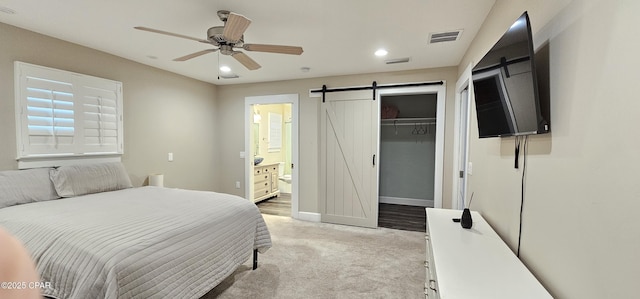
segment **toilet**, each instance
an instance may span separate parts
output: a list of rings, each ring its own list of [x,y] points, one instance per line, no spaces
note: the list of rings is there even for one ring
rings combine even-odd
[[[285,162],[279,162],[278,165],[278,174],[279,182],[278,186],[281,193],[291,193],[291,183],[292,179],[290,174],[284,174],[285,164]]]
[[[278,163],[279,167],[278,171],[279,179],[280,180],[290,184],[291,182],[291,175],[289,174],[284,175],[284,162],[280,162]]]

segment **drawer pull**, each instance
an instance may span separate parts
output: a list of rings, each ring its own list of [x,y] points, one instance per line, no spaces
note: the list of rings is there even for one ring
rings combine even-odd
[[[265,184],[263,185],[267,186],[269,184],[265,182]]]

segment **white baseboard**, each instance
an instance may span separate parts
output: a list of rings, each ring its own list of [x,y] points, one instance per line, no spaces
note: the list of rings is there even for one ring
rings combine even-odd
[[[317,222],[317,223],[321,222],[321,217],[319,213],[305,212],[298,212],[298,216],[297,219],[300,220],[312,222]]]
[[[434,207],[434,200],[407,198],[390,197],[384,196],[380,196],[379,198],[379,202],[382,203],[393,204],[406,205],[415,206],[430,207]]]

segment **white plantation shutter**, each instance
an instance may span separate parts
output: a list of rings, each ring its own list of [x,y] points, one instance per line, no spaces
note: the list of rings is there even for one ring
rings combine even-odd
[[[115,86],[98,87],[88,86],[83,86],[82,99],[83,111],[82,115],[83,141],[86,151],[97,153],[104,152],[109,153],[118,152],[119,122],[118,108],[117,101],[118,97]]]
[[[74,96],[71,83],[67,82],[48,80],[40,78],[25,77],[26,87],[26,104],[23,112],[23,142],[27,144],[22,150],[27,150],[32,154],[44,154],[63,153],[73,151],[74,139]]]
[[[99,155],[121,155],[123,150],[122,113],[122,83],[105,79],[33,65],[20,62],[15,62],[16,90],[16,109],[18,160],[23,159],[49,157]]]

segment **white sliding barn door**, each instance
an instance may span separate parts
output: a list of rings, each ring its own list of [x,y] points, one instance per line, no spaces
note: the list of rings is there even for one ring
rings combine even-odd
[[[327,93],[321,111],[321,158],[320,205],[321,221],[326,222],[376,228],[378,219],[378,134],[379,122],[378,101],[373,100],[373,92],[370,90]]]

